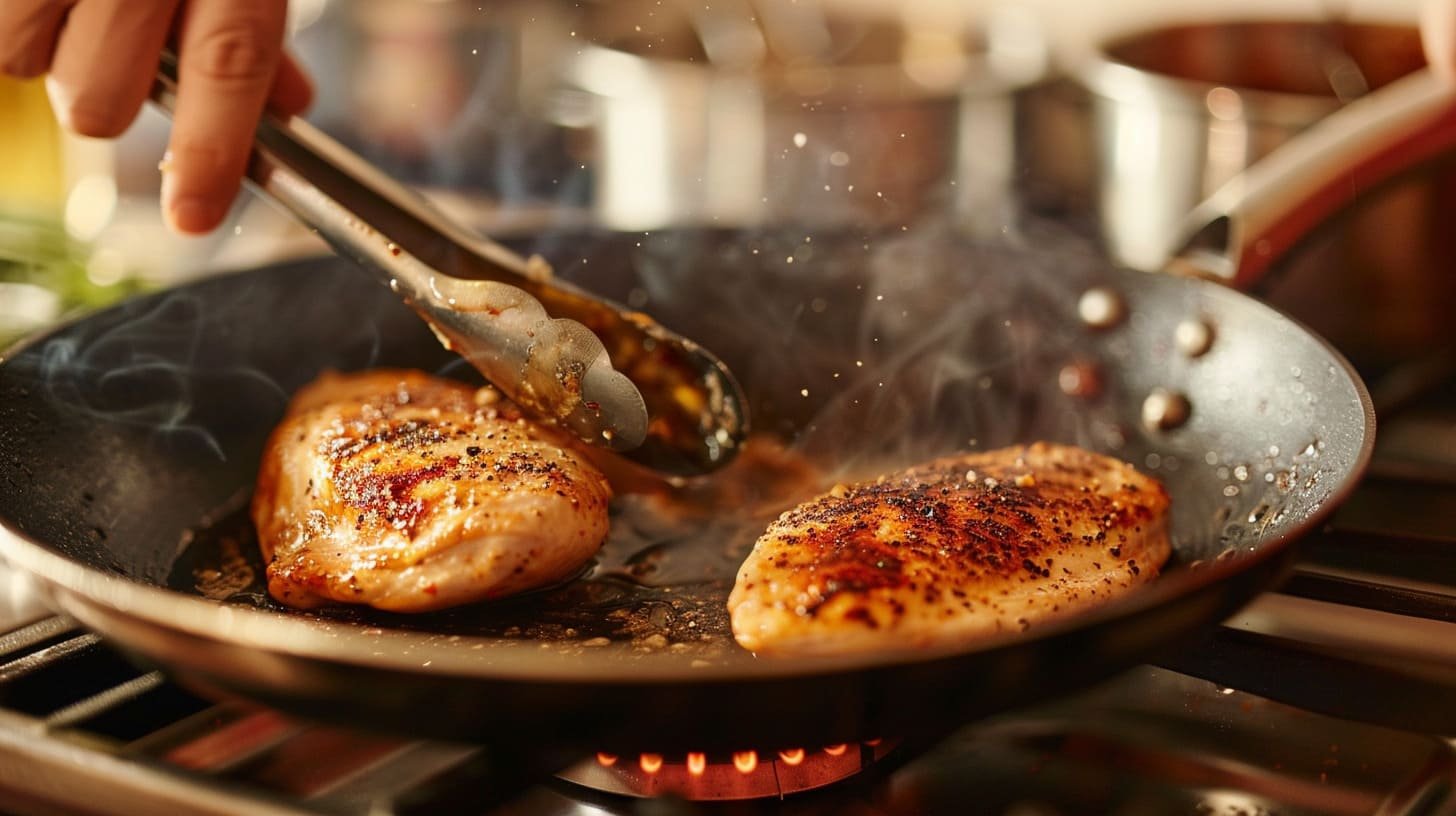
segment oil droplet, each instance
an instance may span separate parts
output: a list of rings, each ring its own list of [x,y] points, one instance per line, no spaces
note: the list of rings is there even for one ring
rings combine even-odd
[[[798,148],[802,148],[806,146],[807,142],[807,135],[802,132],[796,132],[793,136],[793,143]]]

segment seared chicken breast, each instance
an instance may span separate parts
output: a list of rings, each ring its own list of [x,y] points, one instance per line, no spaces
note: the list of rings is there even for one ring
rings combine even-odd
[[[957,643],[1022,630],[1051,617],[1087,608],[1129,591],[1154,577],[1171,554],[1167,526],[1169,499],[1161,484],[1122,462],[1075,447],[1040,443],[940,459],[876,481],[836,488],[782,514],[759,539],[740,570],[729,600],[733,633],[741,646],[764,655],[821,654]]]
[[[418,612],[508,595],[563,579],[578,569],[597,551],[608,530],[609,485],[564,431],[530,422],[491,388],[478,389],[418,372],[379,370],[357,374],[326,374],[299,391],[266,445],[251,509],[267,568],[269,593],[282,603],[303,609],[332,603],[363,604],[395,612]]]

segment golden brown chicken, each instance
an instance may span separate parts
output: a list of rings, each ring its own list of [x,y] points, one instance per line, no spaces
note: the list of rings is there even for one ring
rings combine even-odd
[[[1122,462],[1075,447],[1040,443],[941,459],[874,482],[836,488],[781,515],[764,533],[743,565],[729,599],[733,631],[740,645],[760,654],[822,654],[958,643],[1025,629],[1039,621],[1103,602],[1153,578],[1170,555],[1167,521],[1169,499],[1161,484]]]
[[[564,431],[527,421],[491,388],[478,389],[413,371],[378,370],[359,374],[326,374],[299,391],[266,446],[251,510],[267,568],[269,592],[280,602],[303,609],[330,603],[364,604],[395,612],[417,612],[512,594],[568,577],[595,553],[607,534],[610,486]]]

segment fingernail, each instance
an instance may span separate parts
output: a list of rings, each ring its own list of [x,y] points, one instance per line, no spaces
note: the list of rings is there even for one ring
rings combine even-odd
[[[70,113],[74,96],[53,74],[47,74],[44,83],[53,113],[61,127],[66,130],[71,130]]]
[[[176,231],[189,234],[198,234],[208,232],[217,226],[221,219],[221,212],[214,203],[201,197],[185,196],[169,202],[166,211],[167,219],[171,227]]]

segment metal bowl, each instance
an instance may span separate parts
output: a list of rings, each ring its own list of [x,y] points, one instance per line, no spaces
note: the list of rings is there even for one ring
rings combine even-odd
[[[693,13],[684,5],[623,6],[619,2],[588,23],[581,34],[588,43],[564,66],[555,119],[579,130],[582,161],[593,170],[592,209],[603,224],[628,230],[698,223],[731,226],[789,222],[812,224],[902,224],[928,211],[949,209],[989,225],[1006,223],[998,204],[1006,201],[1016,169],[1015,93],[1043,75],[1046,60],[1041,35],[1028,16],[1012,12],[974,22],[963,16],[821,16],[787,4],[762,4],[761,14],[735,13],[731,4]]]

